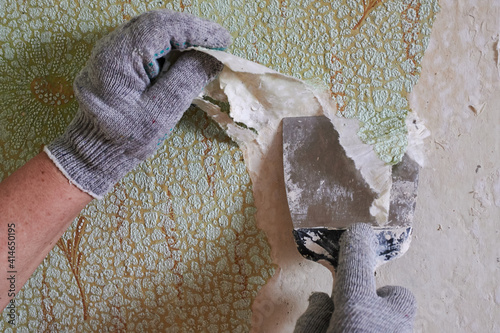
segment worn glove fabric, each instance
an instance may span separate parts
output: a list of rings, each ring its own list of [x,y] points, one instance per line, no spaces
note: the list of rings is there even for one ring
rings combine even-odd
[[[333,294],[333,299],[324,293],[314,293],[309,300],[309,306],[305,313],[298,319],[295,329],[295,333],[313,332],[318,333],[335,333],[339,332],[348,333],[401,333],[412,332],[414,319],[416,314],[416,302],[412,293],[403,287],[393,286],[386,286],[376,290],[374,273],[376,262],[376,251],[378,244],[375,234],[369,224],[353,224],[343,235],[340,242],[339,264],[337,269]],[[325,320],[328,314],[332,314],[330,320]]]
[[[157,150],[194,99],[211,80],[222,70],[223,66],[218,60],[199,51],[185,51],[166,71],[161,69],[158,59],[164,57],[173,50],[182,50],[193,45],[219,49],[227,47],[231,39],[230,34],[218,24],[186,14],[164,10],[157,10],[140,15],[119,27],[97,43],[88,62],[74,82],[75,95],[80,108],[64,134],[43,149],[67,178],[78,187],[96,198],[101,198],[129,171]]]

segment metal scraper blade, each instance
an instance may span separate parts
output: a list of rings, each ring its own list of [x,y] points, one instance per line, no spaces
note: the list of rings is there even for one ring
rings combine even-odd
[[[300,253],[305,257],[312,260],[328,260],[335,268],[338,262],[339,238],[351,223],[363,222],[372,224],[379,240],[379,263],[401,256],[408,247],[411,239],[413,215],[415,205],[418,180],[418,165],[405,155],[402,164],[393,167],[393,186],[391,190],[391,202],[388,223],[382,227],[378,226],[374,217],[370,214],[369,209],[377,194],[373,192],[340,144],[338,133],[329,119],[323,116],[316,117],[296,117],[283,119],[283,155],[284,173],[288,203],[294,229],[294,236]]]

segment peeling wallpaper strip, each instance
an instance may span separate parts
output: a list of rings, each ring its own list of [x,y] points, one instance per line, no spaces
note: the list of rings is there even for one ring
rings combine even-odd
[[[208,102],[203,98],[195,99],[195,104],[210,114],[242,148],[248,169],[254,183],[261,177],[266,177],[260,173],[264,159],[269,152],[271,144],[277,140],[283,118],[288,117],[325,115],[331,120],[339,134],[341,143],[349,156],[353,160],[368,184],[379,196],[374,202],[371,208],[372,213],[380,224],[386,223],[388,215],[391,183],[391,166],[380,160],[372,146],[362,142],[356,134],[359,129],[359,122],[354,119],[349,119],[339,116],[337,109],[327,90],[312,86],[298,79],[280,74],[268,68],[224,52],[197,48],[198,50],[211,54],[225,64],[225,68],[216,80],[206,87],[204,94],[208,94],[212,98],[229,104],[229,117],[220,117],[221,108]],[[410,154],[417,162],[424,163],[422,150],[423,140],[428,134],[427,130],[414,113],[409,128]],[[244,124],[254,130],[246,130],[238,124]]]

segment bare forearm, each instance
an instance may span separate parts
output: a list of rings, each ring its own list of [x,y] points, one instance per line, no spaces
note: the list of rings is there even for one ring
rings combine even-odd
[[[91,201],[92,197],[68,182],[67,178],[59,171],[45,153],[41,153],[35,157],[0,183],[0,310],[4,309],[12,297],[12,284],[15,285],[15,292],[19,291],[80,211]],[[11,257],[9,262],[9,252]]]

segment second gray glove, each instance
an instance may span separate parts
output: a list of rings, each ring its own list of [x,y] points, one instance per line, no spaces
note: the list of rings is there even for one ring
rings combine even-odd
[[[308,309],[297,321],[294,333],[405,333],[412,332],[414,319],[416,314],[416,303],[413,294],[406,288],[395,286],[387,286],[376,289],[374,273],[376,262],[376,251],[378,244],[376,237],[370,225],[361,223],[350,226],[343,235],[340,242],[339,263],[336,274],[333,295],[333,299],[324,293],[316,293],[311,296]]]
[[[174,49],[182,50],[190,46],[201,46],[209,48],[224,48],[229,45],[231,38],[228,32],[218,24],[186,14],[163,10],[157,10],[138,16],[118,28],[97,43],[86,66],[75,80],[74,87],[79,110],[64,134],[43,149],[68,179],[82,190],[97,198],[102,198],[126,173],[155,152],[204,86],[222,70],[223,66],[218,60],[201,52],[195,51],[184,52],[166,72],[161,72],[158,60]]]

